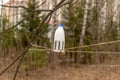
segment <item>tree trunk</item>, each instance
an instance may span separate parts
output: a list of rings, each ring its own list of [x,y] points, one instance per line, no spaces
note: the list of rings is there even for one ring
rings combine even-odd
[[[97,42],[96,40],[97,43],[104,42],[105,41],[105,37],[103,36],[105,36],[106,24],[106,12],[107,4],[106,0],[102,1],[104,0],[100,0],[98,1],[97,2],[97,14],[98,20],[97,33],[98,31],[97,36]],[[99,63],[104,60],[104,56],[106,55],[103,54],[96,54],[96,63]],[[102,47],[98,47],[96,50],[96,51],[100,51],[106,48],[103,46]]]
[[[83,24],[81,33],[80,38],[80,46],[83,46],[85,34],[86,29],[87,25],[86,26],[87,22],[88,12],[88,8],[89,0],[86,0],[86,2],[84,12]]]
[[[1,5],[1,21],[0,28],[0,32],[4,31],[3,30],[3,8]],[[2,5],[3,5],[3,0],[1,0]]]
[[[56,16],[57,18],[56,13],[55,11],[52,16],[52,20],[51,29],[52,27],[51,32],[51,48],[53,48],[54,44],[54,37],[55,29],[57,25],[56,21],[57,23],[57,19]],[[51,69],[54,69],[55,67],[55,63],[58,63],[56,61],[58,60],[55,60],[57,56],[55,54],[52,50],[50,54],[49,53],[49,58],[50,62],[49,60]],[[50,6],[51,4],[51,9],[53,9],[57,4],[57,0],[52,0]]]
[[[85,33],[87,25],[88,10],[89,6],[88,7],[89,1],[90,0],[86,0],[84,11],[83,23],[82,28],[81,34],[80,37],[80,44],[79,42],[80,47],[83,46],[84,42]],[[77,60],[81,60],[80,59],[80,55],[78,55],[77,58]],[[81,58],[85,58],[83,54]],[[81,48],[80,50],[82,50]],[[76,61],[78,62],[80,61]]]

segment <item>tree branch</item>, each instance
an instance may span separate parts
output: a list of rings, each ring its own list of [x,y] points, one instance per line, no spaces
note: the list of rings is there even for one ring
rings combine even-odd
[[[9,64],[4,70],[0,72],[0,76],[1,75],[11,67],[21,56],[25,55],[25,54],[31,46],[28,46],[23,52],[23,53],[18,56],[14,61],[11,61],[13,62]]]
[[[3,7],[15,8],[22,8],[27,10],[30,11],[29,9],[23,6],[13,6],[1,5]]]
[[[25,20],[25,18],[23,19],[17,23],[17,24],[10,28],[6,30],[1,33],[0,32],[0,36],[5,33],[9,31],[10,31],[10,30],[15,28]],[[9,26],[8,25],[8,27],[9,27]]]
[[[15,73],[13,77],[13,80],[16,80],[17,74],[19,70],[21,64],[25,55],[24,53],[20,60],[17,66]]]
[[[48,0],[43,1],[40,5],[40,6],[44,5],[47,1]]]
[[[47,12],[52,10],[47,9],[49,10],[45,9],[35,10],[31,10],[23,6],[12,6],[2,5],[0,5],[4,7],[15,8],[22,8],[31,12],[40,11]]]

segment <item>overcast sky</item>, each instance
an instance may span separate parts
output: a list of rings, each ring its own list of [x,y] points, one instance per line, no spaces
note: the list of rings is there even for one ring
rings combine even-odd
[[[10,0],[3,0],[4,3],[5,3]],[[1,2],[2,0],[0,0],[0,4]]]
[[[5,3],[10,0],[3,0],[4,3]],[[2,1],[2,0],[0,0],[0,6]],[[0,7],[0,12],[1,10],[1,5]]]
[[[2,0],[5,2],[10,1],[8,0]]]

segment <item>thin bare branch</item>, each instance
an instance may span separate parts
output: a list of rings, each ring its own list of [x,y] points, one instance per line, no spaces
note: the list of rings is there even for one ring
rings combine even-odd
[[[5,33],[15,28],[25,20],[25,18],[23,19],[17,23],[17,24],[10,28],[6,30],[1,33],[0,32],[0,36]],[[9,27],[9,26],[8,25],[8,27]]]
[[[44,5],[47,1],[48,0],[43,1],[40,5],[40,6]]]
[[[3,7],[15,8],[22,8],[27,10],[30,11],[29,9],[23,6],[12,6],[4,5],[0,5]]]
[[[16,80],[17,74],[21,64],[25,55],[25,53],[20,59],[20,60],[17,66],[15,73],[13,77],[13,80]]]
[[[28,47],[24,50],[22,54],[21,54],[13,61],[11,61],[13,62],[9,64],[4,70],[0,72],[0,76],[1,75],[6,71],[13,65],[14,65],[15,62],[24,55],[25,55],[25,54],[31,46]]]
[[[22,8],[31,12],[40,11],[45,11],[43,12],[52,11],[48,9],[49,10],[45,9],[33,10],[31,10],[23,6],[12,6],[2,5],[0,5],[4,7],[15,8]]]

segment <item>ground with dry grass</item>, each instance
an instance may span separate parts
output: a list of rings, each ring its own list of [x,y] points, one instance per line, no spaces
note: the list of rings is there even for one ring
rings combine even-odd
[[[26,77],[25,72],[19,72],[17,79],[18,80],[120,80],[120,66],[113,66],[103,65],[105,66],[99,65],[100,66],[91,65],[87,66],[89,65],[82,65],[84,66],[74,67],[68,66],[56,67],[56,69],[51,69],[47,67],[45,68],[43,68],[37,71],[38,70],[34,71],[29,71],[29,73]],[[4,75],[0,76],[0,80],[12,80],[12,78],[13,74],[9,72],[6,72]]]
[[[63,65],[59,65],[55,66],[53,61],[53,65],[47,64],[45,67],[41,68],[37,68],[33,66],[31,66],[31,67],[26,73],[26,71],[21,69],[21,67],[18,73],[17,79],[15,80],[120,80],[120,55],[110,55],[110,56],[108,55],[105,61],[101,64],[102,63],[97,63],[94,65],[77,65],[77,66],[73,64],[68,64],[70,63]],[[10,56],[2,57],[1,55],[0,60],[0,72],[14,60],[18,54],[13,54],[13,52],[11,52]],[[17,63],[18,65],[18,60],[9,70],[2,75],[0,75],[0,80],[12,80],[15,70]],[[49,67],[54,67],[52,68]],[[113,65],[110,65],[111,64]]]

